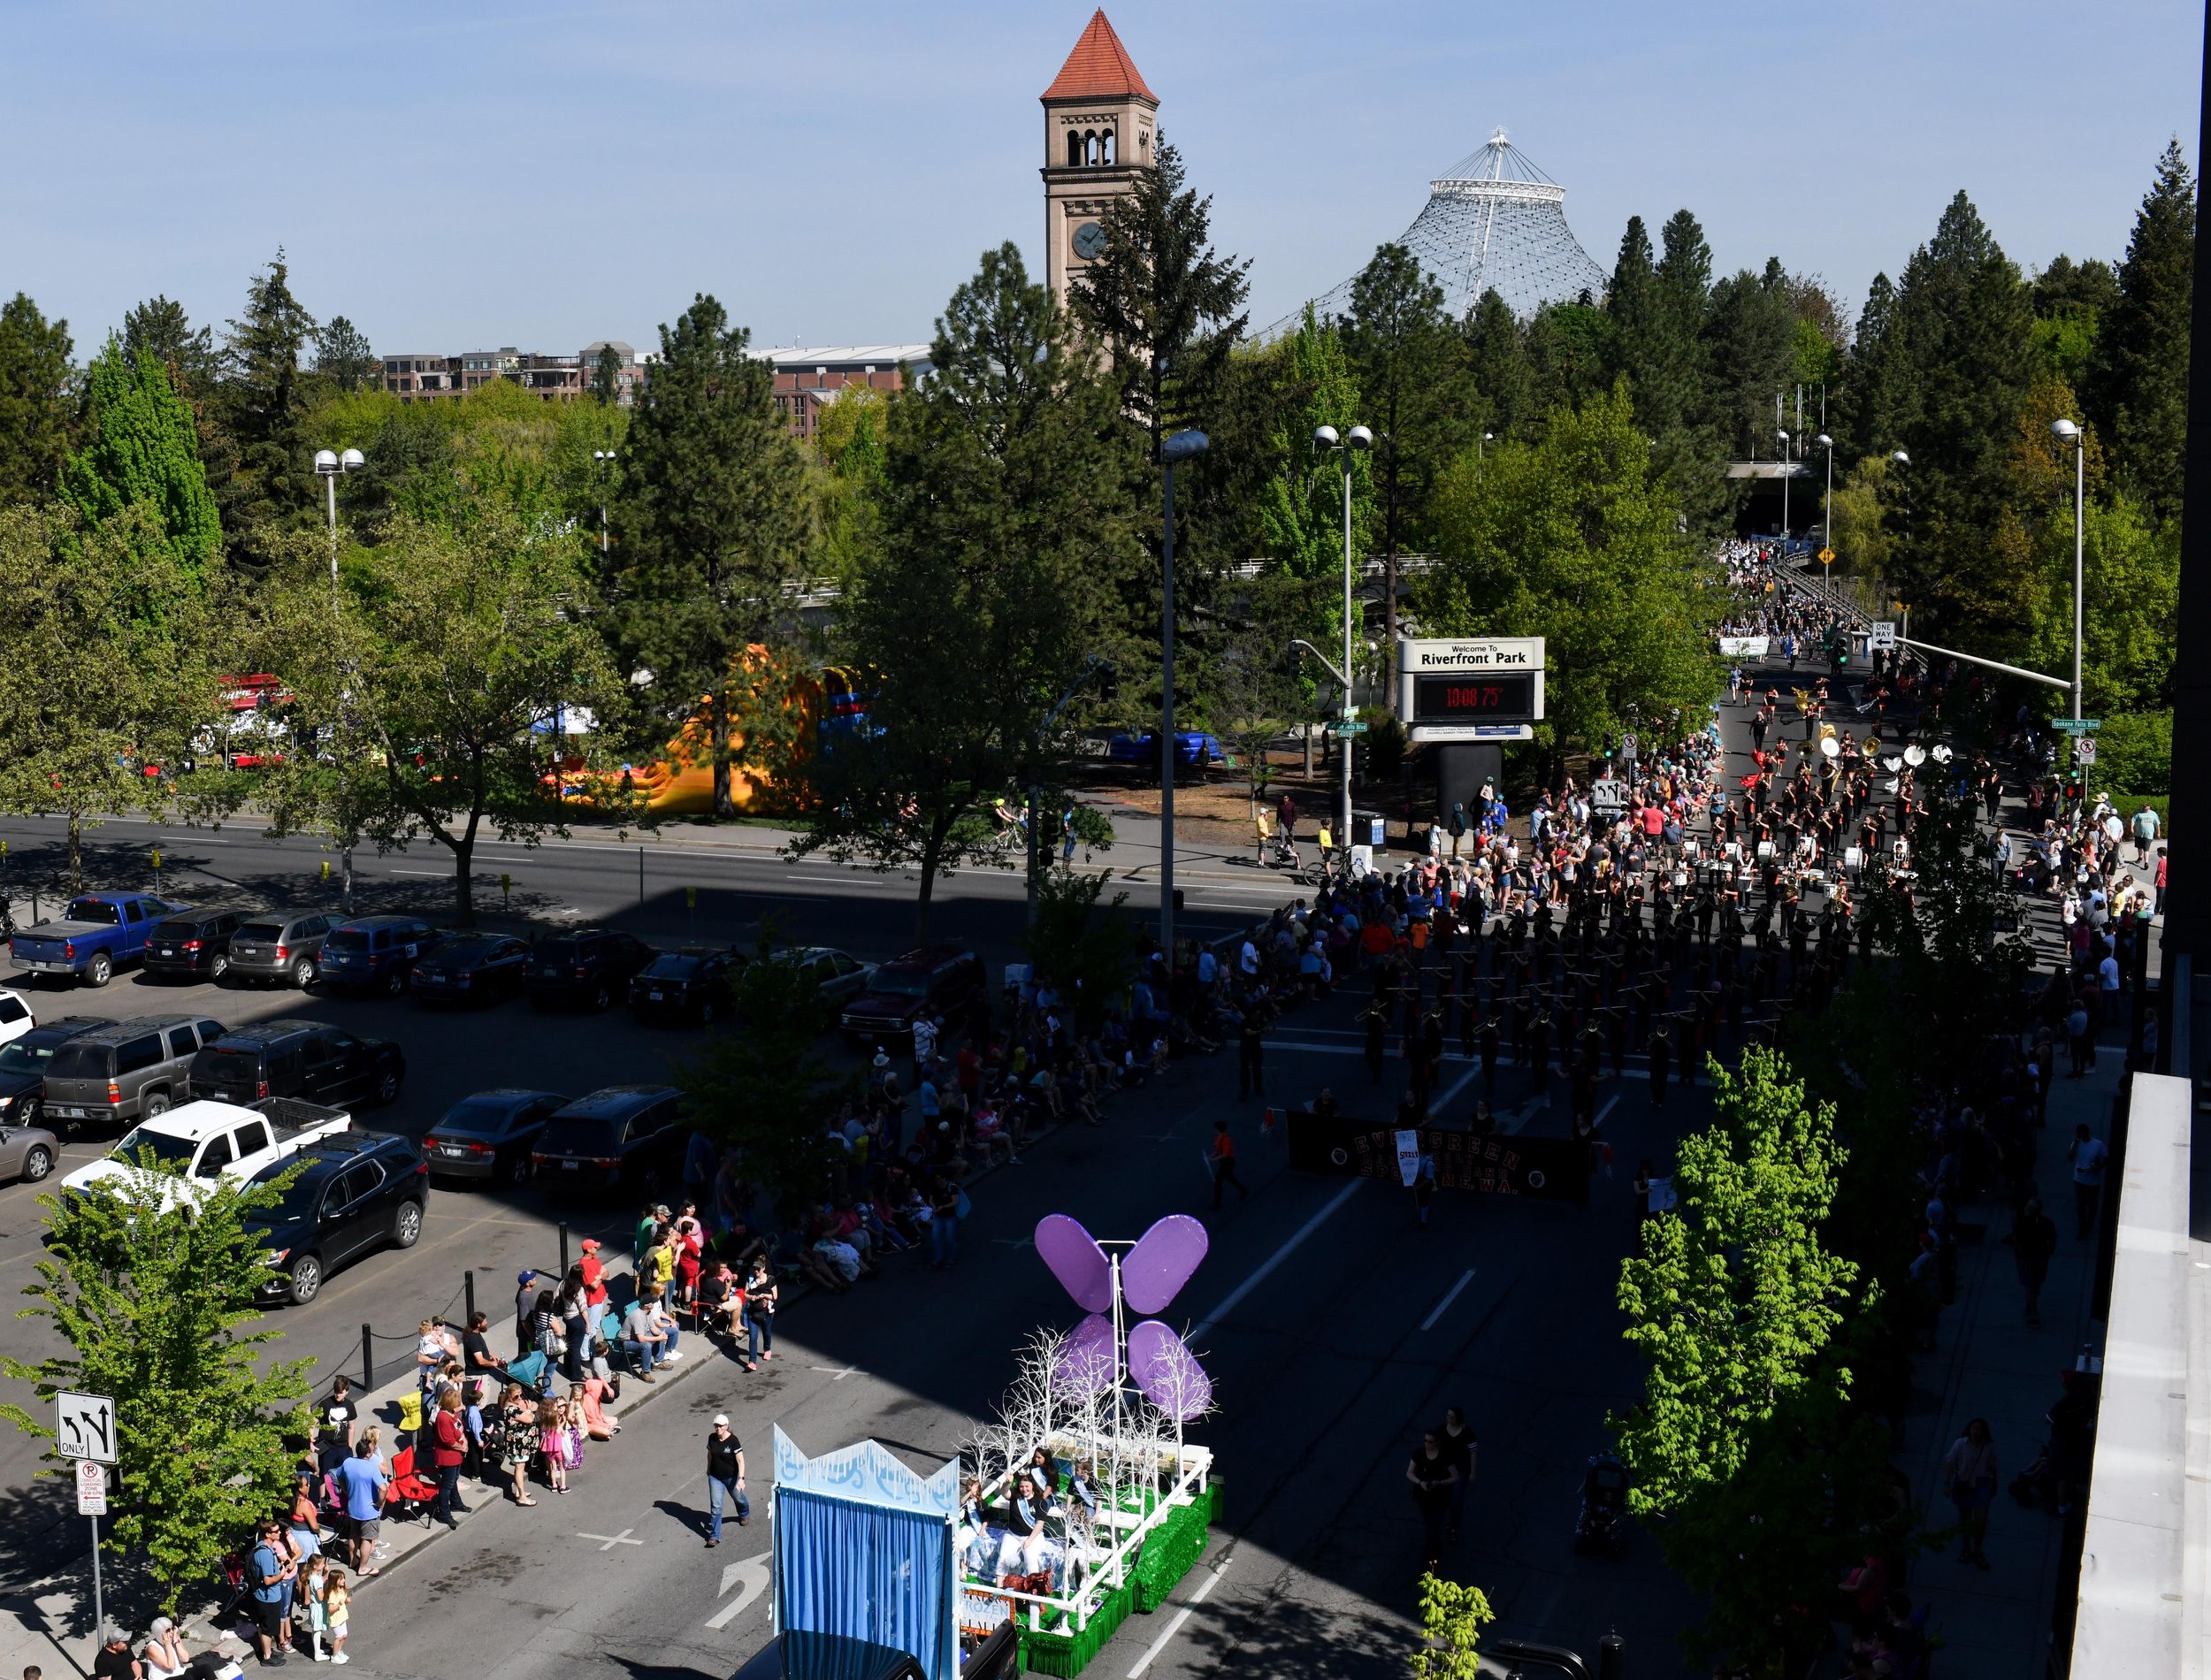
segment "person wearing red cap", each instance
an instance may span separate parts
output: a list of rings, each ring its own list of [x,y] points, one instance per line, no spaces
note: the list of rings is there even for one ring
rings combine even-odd
[[[580,1244],[580,1266],[583,1277],[588,1334],[596,1335],[608,1299],[608,1292],[604,1280],[604,1268],[600,1257],[601,1245],[599,1240],[590,1237]]]

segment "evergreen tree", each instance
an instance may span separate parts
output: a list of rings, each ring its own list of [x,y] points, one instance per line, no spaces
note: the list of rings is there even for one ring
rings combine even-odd
[[[986,254],[976,276],[956,290],[937,327],[930,378],[894,396],[888,431],[882,548],[862,569],[841,611],[835,643],[844,663],[873,675],[866,729],[838,736],[812,762],[815,821],[794,849],[918,873],[915,943],[927,943],[936,882],[947,867],[995,854],[989,808],[1028,781],[1052,788],[1066,736],[1040,741],[1050,712],[1096,656],[1126,658],[1116,605],[1126,573],[1144,564],[1128,484],[1132,439],[1121,420],[1119,391],[1044,286],[1030,282],[1015,246]]]
[[[2035,278],[2031,290],[2034,337],[2043,375],[2078,391],[2086,386],[2100,327],[2117,300],[2117,280],[2109,264],[2097,258],[2078,262],[2062,253]]]
[[[245,1532],[287,1498],[298,1455],[286,1439],[303,1432],[310,1360],[263,1363],[263,1355],[281,1335],[259,1311],[256,1293],[270,1276],[263,1237],[295,1172],[271,1180],[183,1181],[178,1166],[157,1165],[149,1148],[121,1176],[80,1193],[40,1195],[49,1234],[22,1315],[45,1319],[67,1348],[36,1363],[0,1358],[6,1376],[34,1384],[40,1409],[0,1405],[0,1415],[33,1437],[51,1440],[51,1398],[61,1390],[105,1394],[116,1401],[118,1482],[103,1544],[115,1557],[144,1558],[164,1614],[182,1617]]]
[[[315,370],[340,391],[350,394],[363,388],[377,389],[380,366],[366,338],[344,316],[334,316],[315,333]]]
[[[1479,300],[1465,329],[1467,378],[1480,398],[1479,425],[1499,439],[1529,435],[1538,417],[1532,374],[1521,326],[1496,289],[1490,288]]]
[[[1712,272],[1710,251],[1697,218],[1685,207],[1670,217],[1661,232],[1661,253],[1656,271],[1656,309],[1647,375],[1654,383],[1649,409],[1666,429],[1677,425],[1700,436],[1722,431],[1725,421],[1714,414],[1710,393],[1709,358],[1705,345],[1706,323],[1711,309]],[[1718,454],[1725,454],[1725,443],[1716,440],[1709,446]]]
[[[167,368],[149,353],[131,359],[121,340],[112,334],[87,370],[82,447],[66,461],[61,475],[60,495],[88,523],[101,524],[127,507],[143,506],[153,516],[145,530],[170,546],[185,573],[202,579],[221,553],[220,523],[200,460],[195,422],[172,386]]]
[[[19,292],[0,309],[0,504],[51,493],[68,449],[68,386],[72,344],[65,320],[47,321],[28,295]]]
[[[1402,245],[1383,245],[1353,283],[1343,334],[1358,393],[1357,419],[1371,425],[1376,435],[1372,470],[1384,567],[1384,645],[1393,669],[1397,639],[1398,555],[1412,534],[1424,530],[1427,502],[1434,480],[1465,430],[1450,398],[1461,386],[1462,340],[1449,330],[1442,291]]]
[[[1654,412],[1654,404],[1664,405],[1666,380],[1662,363],[1666,357],[1667,311],[1662,307],[1653,249],[1642,218],[1632,216],[1624,233],[1605,305],[1615,324],[1613,373],[1626,379],[1638,421],[1650,433],[1680,423],[1678,407],[1662,416]]]
[[[317,489],[311,462],[315,447],[302,431],[307,405],[302,356],[317,325],[289,289],[287,262],[280,248],[268,267],[250,280],[244,315],[229,322],[223,349],[223,378],[218,399],[221,420],[237,447],[236,470],[214,485],[229,552],[237,562],[262,569],[278,557],[283,532],[303,524],[317,509]]]
[[[1261,489],[1257,515],[1261,551],[1293,577],[1305,583],[1341,578],[1343,565],[1344,519],[1341,464],[1334,454],[1317,455],[1312,438],[1317,426],[1332,425],[1340,435],[1366,418],[1360,387],[1335,323],[1318,320],[1308,303],[1299,329],[1265,352],[1283,364],[1284,386],[1266,450],[1272,471]],[[1351,539],[1354,556],[1362,563],[1371,549],[1376,473],[1374,455],[1352,451]],[[1339,608],[1328,616],[1340,638]]]
[[[618,401],[624,365],[620,352],[611,344],[602,345],[596,359],[592,378],[591,390],[593,400],[601,407],[612,406]]]
[[[158,294],[126,311],[122,334],[122,347],[126,361],[134,364],[142,355],[149,355],[165,367],[179,394],[190,403],[199,403],[213,390],[221,370],[210,327],[192,328],[182,305]]]
[[[1779,449],[1773,407],[1776,393],[1786,393],[1795,382],[1795,317],[1786,276],[1777,259],[1771,259],[1762,277],[1743,270],[1714,287],[1705,333],[1710,369],[1712,414],[1718,424],[1720,447],[1756,459],[1773,459]],[[1796,431],[1792,411],[1784,408],[1783,427]],[[1792,515],[1816,511],[1792,506]]]
[[[700,294],[672,328],[661,327],[662,358],[635,405],[623,455],[614,598],[616,639],[630,666],[651,673],[632,695],[644,714],[636,722],[639,742],[654,745],[681,730],[707,696],[706,735],[711,757],[715,814],[732,815],[731,771],[742,754],[756,754],[771,738],[763,704],[780,709],[748,664],[748,649],[769,641],[788,614],[785,586],[799,577],[806,533],[805,462],[772,399],[772,369],[747,354],[748,332],[731,325],[720,302]]]
[[[1886,273],[1875,274],[1841,370],[1834,432],[1845,460],[1886,459],[1901,443],[1913,410],[1914,390],[1912,372],[1901,332],[1895,331],[1896,292]]]
[[[1189,185],[1180,149],[1160,139],[1154,168],[1138,172],[1136,191],[1116,200],[1099,219],[1106,243],[1100,256],[1075,276],[1070,302],[1077,317],[1105,347],[1126,409],[1146,431],[1156,454],[1159,439],[1167,431],[1205,424],[1231,348],[1245,330],[1249,262],[1219,255],[1210,243],[1211,196],[1200,198]]]
[[[2000,564],[1988,540],[2006,498],[2012,426],[2034,369],[2027,286],[1962,191],[1944,211],[1933,238],[1912,255],[1899,290],[1892,328],[1911,368],[1915,389],[1902,442],[1913,463],[1907,475],[1914,540],[1899,557],[1897,582],[1930,635],[1962,638],[1968,648],[2005,639],[2023,622],[2026,581]]]
[[[1613,363],[1613,326],[1609,317],[1593,307],[1580,303],[1557,303],[1542,308],[1527,324],[1525,339],[1531,387],[1531,403],[1539,424],[1601,397],[1608,387],[1607,369]]]
[[[2182,503],[2187,424],[2196,195],[2193,174],[2175,139],[2159,159],[2155,180],[2139,209],[2128,253],[2117,273],[2117,294],[2097,336],[2090,384],[2091,414],[2104,429],[2122,483],[2132,491],[2153,519],[2176,518]]]

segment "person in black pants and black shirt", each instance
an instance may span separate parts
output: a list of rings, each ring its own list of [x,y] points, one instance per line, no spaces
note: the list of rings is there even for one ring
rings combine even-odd
[[[1444,1447],[1436,1432],[1429,1431],[1412,1455],[1406,1471],[1423,1523],[1423,1567],[1433,1570],[1440,1562],[1444,1530],[1459,1477],[1454,1455]]]
[[[708,1535],[704,1544],[708,1549],[719,1546],[725,1501],[733,1503],[739,1526],[749,1523],[749,1502],[745,1491],[745,1459],[740,1439],[731,1432],[727,1415],[715,1415],[707,1444],[709,1501]]]

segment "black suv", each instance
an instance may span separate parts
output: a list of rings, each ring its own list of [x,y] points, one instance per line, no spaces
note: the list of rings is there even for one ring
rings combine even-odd
[[[318,980],[326,989],[380,989],[395,997],[406,989],[413,965],[433,948],[441,936],[419,918],[400,915],[380,915],[344,922],[328,931],[319,958]]]
[[[144,970],[150,976],[183,979],[206,978],[220,984],[231,967],[230,948],[233,937],[245,916],[239,911],[195,911],[163,920],[149,933],[143,961]]]
[[[629,1002],[633,1016],[639,1020],[690,1020],[706,1026],[731,1010],[735,979],[745,958],[733,951],[695,947],[656,955],[629,983]]]
[[[877,966],[864,992],[843,1010],[839,1022],[846,1034],[892,1046],[910,1043],[914,1023],[925,1011],[951,1016],[969,1006],[984,988],[984,971],[974,951],[954,945],[924,947]]]
[[[682,1094],[670,1086],[639,1085],[606,1088],[568,1103],[547,1121],[532,1149],[535,1173],[558,1189],[606,1191],[644,1187],[664,1180],[679,1169],[687,1135],[679,1123]]]
[[[263,1238],[271,1271],[257,1291],[260,1299],[304,1304],[315,1297],[331,1271],[385,1242],[403,1249],[413,1247],[422,1232],[428,1189],[427,1166],[417,1148],[405,1138],[379,1132],[348,1132],[329,1136],[264,1171],[262,1180],[273,1179],[298,1164],[302,1171],[266,1213]]]
[[[606,1010],[616,998],[624,997],[629,981],[655,958],[655,950],[627,934],[607,930],[585,930],[539,938],[533,947],[526,981],[527,992],[533,1004],[542,1007],[558,1004],[583,1004],[597,1012]]]
[[[243,1105],[265,1097],[294,1097],[335,1106],[364,1100],[386,1103],[396,1099],[405,1072],[403,1053],[394,1042],[361,1036],[324,1023],[301,1019],[279,1019],[234,1028],[194,1057],[187,1081],[192,1098],[216,1098]]]

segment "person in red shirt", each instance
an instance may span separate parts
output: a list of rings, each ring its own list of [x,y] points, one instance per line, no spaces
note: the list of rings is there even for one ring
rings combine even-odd
[[[604,1268],[600,1257],[601,1243],[598,1239],[585,1239],[580,1246],[581,1253],[580,1267],[583,1275],[587,1322],[590,1333],[594,1334],[609,1297],[604,1279]]]
[[[462,1468],[467,1455],[468,1439],[462,1417],[463,1401],[458,1386],[448,1386],[440,1393],[432,1426],[432,1462],[437,1477],[437,1492],[431,1514],[433,1518],[443,1520],[449,1528],[457,1528],[457,1514],[465,1514],[458,1501],[458,1486]]]
[[[1238,1189],[1240,1199],[1248,1200],[1249,1191],[1236,1174],[1235,1145],[1228,1134],[1227,1119],[1217,1119],[1214,1123],[1215,1134],[1211,1148],[1209,1158],[1213,1180],[1213,1208],[1217,1210],[1221,1206],[1223,1187],[1232,1183]]]

